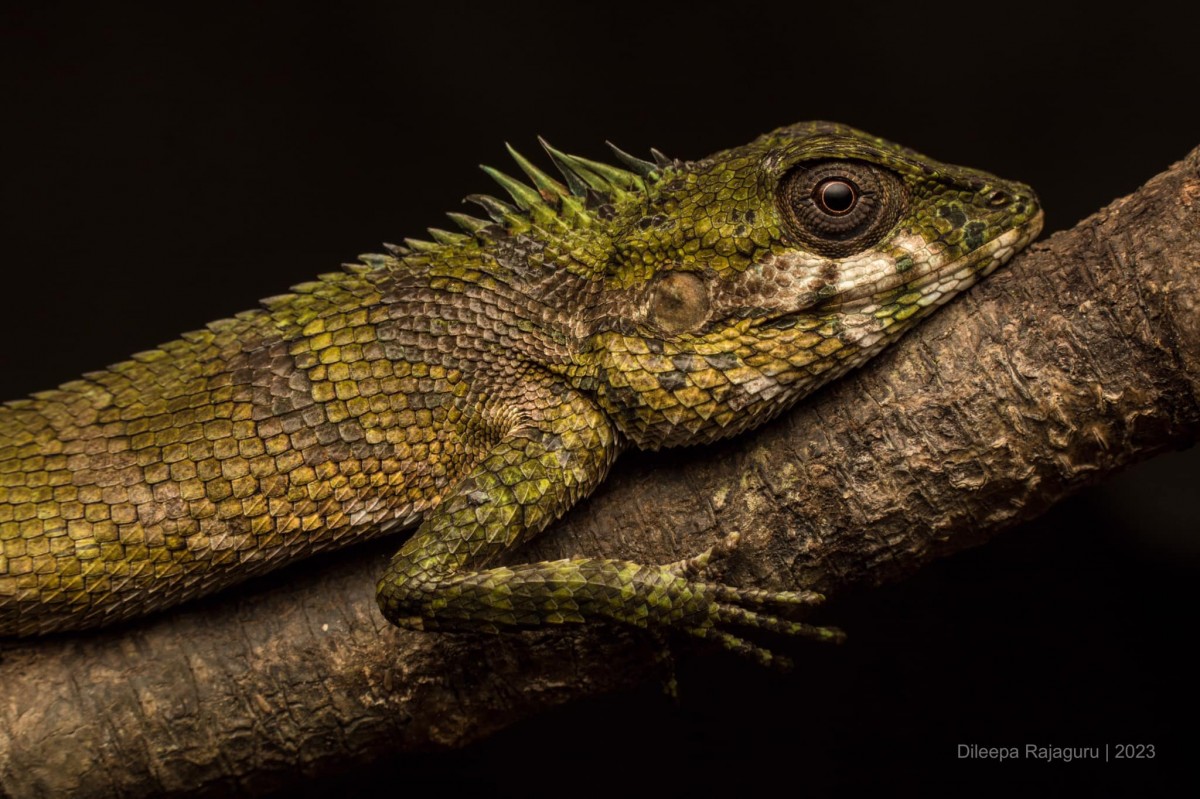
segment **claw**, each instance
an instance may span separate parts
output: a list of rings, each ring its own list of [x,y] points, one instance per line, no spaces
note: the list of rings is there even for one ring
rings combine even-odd
[[[663,691],[672,701],[679,702],[679,692],[675,659],[669,638],[662,629],[650,627],[647,631],[655,642],[661,662],[665,665],[666,671],[662,684]]]
[[[741,538],[739,533],[733,532],[715,544],[698,555],[669,564],[664,567],[671,574],[682,577],[694,577],[703,572],[714,559],[721,559],[726,557],[739,545]]]
[[[778,617],[759,613],[745,608],[727,604],[717,604],[715,617],[717,621],[745,626],[791,636],[798,636],[831,642],[839,642],[845,639],[844,633],[836,628],[828,628],[782,619]]]
[[[763,666],[790,670],[794,664],[792,660],[725,631],[710,627],[689,629],[694,636],[718,641],[725,649],[753,659]]]
[[[770,611],[822,604],[826,597],[817,591],[775,591],[760,589],[743,589],[723,584],[699,581],[694,578],[709,567],[715,559],[726,557],[741,543],[741,535],[735,531],[695,557],[683,559],[662,568],[668,575],[688,581],[691,590],[705,597],[709,603],[695,626],[686,626],[686,631],[695,636],[719,641],[724,648],[754,659],[764,665],[787,668],[791,661],[721,628],[727,626],[736,626],[831,643],[842,643],[846,635],[839,629],[808,624],[780,617]]]
[[[715,545],[712,549],[714,555],[720,558],[725,557],[732,553],[741,543],[741,538],[740,533],[735,531],[729,534]]]

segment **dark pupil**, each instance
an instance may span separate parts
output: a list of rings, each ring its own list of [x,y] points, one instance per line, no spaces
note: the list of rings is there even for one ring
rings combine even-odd
[[[851,210],[856,202],[856,193],[854,187],[845,180],[837,179],[831,179],[818,186],[817,193],[820,207],[827,212],[835,214],[842,214]]]

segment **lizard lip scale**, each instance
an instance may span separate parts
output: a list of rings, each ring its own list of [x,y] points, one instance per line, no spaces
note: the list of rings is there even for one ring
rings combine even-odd
[[[692,635],[771,664],[777,655],[744,637],[746,630],[837,642],[842,633],[795,618],[821,598],[812,592],[737,588],[701,578],[709,559],[729,553],[735,539],[681,563],[661,565],[604,557],[492,566],[501,554],[538,534],[599,484],[623,449],[703,444],[760,425],[877,353],[920,319],[1011,257],[1040,231],[1041,211],[1027,186],[942,163],[843,125],[812,121],[787,127],[700,160],[641,159],[613,148],[620,167],[544,147],[561,180],[509,148],[527,183],[485,167],[509,198],[471,195],[487,218],[450,214],[460,232],[440,230],[295,287],[250,310],[52,390],[0,406],[0,635],[28,635],[96,627],[175,605],[310,555],[415,524],[376,586],[381,613],[396,625],[431,631],[496,631],[605,619]]]
[[[1039,210],[1033,218],[1023,226],[1006,231],[996,238],[957,261],[947,263],[901,285],[904,290],[922,290],[952,275],[960,281],[972,277],[972,282],[988,275],[1009,260],[1013,254],[1038,236],[1042,229],[1045,214]],[[883,292],[896,287],[885,285],[872,293],[847,293],[847,303],[865,297],[876,297]]]
[[[1044,220],[1044,212],[1039,209],[1024,225],[1007,230],[959,259],[940,262],[932,261],[925,269],[896,272],[889,263],[885,268],[888,274],[876,281],[862,280],[850,283],[851,288],[820,304],[818,308],[824,310],[833,309],[856,310],[871,302],[885,302],[889,298],[909,292],[923,292],[931,286],[941,283],[947,276],[954,276],[961,281],[973,276],[971,283],[987,276],[1040,234]],[[1036,200],[1027,199],[1035,208]]]

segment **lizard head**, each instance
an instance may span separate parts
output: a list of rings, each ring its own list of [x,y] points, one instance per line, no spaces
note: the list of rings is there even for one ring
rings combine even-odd
[[[543,144],[567,181],[564,186],[509,149],[533,187],[485,167],[513,198],[514,205],[479,195],[469,198],[483,206],[496,224],[452,214],[468,233],[488,241],[497,263],[540,264],[521,293],[542,299],[569,356],[549,366],[595,398],[628,438],[642,449],[705,442],[761,424],[807,394],[866,361],[920,319],[1005,262],[1040,232],[1043,213],[1031,188],[980,171],[940,163],[908,149],[842,125],[814,121],[779,129],[746,145],[691,162],[671,160],[654,150],[654,162],[640,160],[613,148],[623,168],[568,155]],[[577,290],[563,291],[563,271],[574,276]],[[453,243],[450,234],[434,230],[440,243]]]
[[[828,123],[806,123],[774,131],[747,145],[694,162],[662,162],[647,174],[645,194],[616,205],[610,227],[613,242],[603,269],[604,293],[593,303],[577,360],[594,380],[599,401],[633,442],[644,449],[711,440],[760,424],[809,393],[870,358],[924,316],[1008,260],[1041,230],[1042,213],[1031,188],[978,171],[947,165],[850,128]]]

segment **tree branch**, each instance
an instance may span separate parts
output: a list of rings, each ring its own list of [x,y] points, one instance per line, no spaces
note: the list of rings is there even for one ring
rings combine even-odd
[[[1195,441],[1200,423],[1200,160],[1199,149],[1136,192],[1022,255],[870,364],[763,431],[711,448],[626,457],[599,491],[520,558],[590,554],[664,563],[697,553],[733,529],[744,536],[724,575],[732,584],[816,588],[829,594],[899,579],[931,560],[980,542],[1130,463]],[[385,752],[459,746],[555,705],[652,678],[663,670],[648,637],[613,625],[499,637],[410,633],[389,627],[376,611],[372,589],[395,540],[287,570],[235,592],[108,632],[4,643],[0,655],[0,789],[11,796],[143,796],[192,791],[252,793],[279,786],[289,777],[370,760]]]

